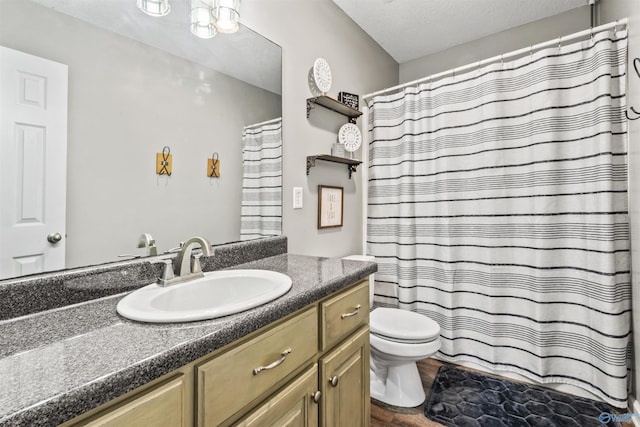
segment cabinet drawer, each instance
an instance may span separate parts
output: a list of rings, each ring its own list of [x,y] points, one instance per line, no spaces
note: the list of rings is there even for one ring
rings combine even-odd
[[[253,411],[238,423],[234,424],[235,427],[285,426],[290,427],[297,426],[314,427],[318,425],[319,413],[319,404],[313,401],[313,396],[318,390],[318,369],[316,364],[299,376],[290,384]]]
[[[320,346],[321,352],[331,348],[361,326],[368,324],[369,318],[369,282],[367,280],[340,294],[321,303],[321,339]]]
[[[273,391],[275,385],[301,367],[315,356],[317,344],[317,309],[313,307],[278,326],[211,360],[196,367],[197,383],[198,426],[216,426],[240,410],[255,399],[266,393]],[[254,374],[256,368],[269,366],[274,365],[269,369],[264,369]]]

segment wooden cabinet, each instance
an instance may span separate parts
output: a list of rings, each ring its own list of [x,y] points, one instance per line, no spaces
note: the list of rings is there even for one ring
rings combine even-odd
[[[268,426],[281,427],[317,427],[319,419],[319,403],[313,399],[322,397],[318,392],[318,370],[316,365],[314,364],[289,385],[251,413],[241,421],[235,425],[239,427],[264,427]]]
[[[370,415],[369,390],[369,302],[368,281],[363,281],[280,320],[125,395],[64,424],[64,426],[135,426],[183,427],[226,426],[286,426],[297,427],[338,426],[349,427],[368,426]]]
[[[197,383],[197,410],[199,426],[217,426],[257,399],[273,393],[274,387],[316,357],[317,335],[317,310],[315,306],[280,325],[196,367]]]
[[[358,285],[340,293],[320,303],[320,328],[321,332],[320,337],[320,350],[325,351],[333,347],[357,329],[368,324],[369,318],[369,299],[368,282],[363,282]]]
[[[320,419],[322,426],[333,427],[361,427],[368,426],[370,422],[369,367],[369,327],[363,327],[336,348],[320,359],[319,363],[320,379],[320,390],[322,394],[322,409]]]
[[[98,427],[145,427],[149,426],[160,427],[185,427],[192,426],[192,394],[189,390],[193,383],[183,372],[171,374],[168,379],[147,387],[143,390],[137,390],[125,396],[117,402],[110,404],[104,409],[100,408],[63,425]]]

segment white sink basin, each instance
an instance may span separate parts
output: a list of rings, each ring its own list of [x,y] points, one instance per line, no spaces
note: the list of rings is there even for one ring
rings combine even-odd
[[[292,284],[291,278],[281,273],[265,270],[225,270],[205,273],[205,277],[181,283],[162,287],[154,283],[139,289],[124,297],[117,305],[117,311],[120,315],[133,320],[156,323],[182,322],[211,319],[244,311],[273,300],[288,292]]]

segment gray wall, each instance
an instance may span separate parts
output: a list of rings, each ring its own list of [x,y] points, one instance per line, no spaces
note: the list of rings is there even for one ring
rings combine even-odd
[[[277,95],[139,43],[23,0],[1,0],[0,27],[0,44],[69,65],[68,189],[67,194],[67,265],[72,266],[92,264],[115,259],[118,254],[136,252],[137,237],[144,232],[152,233],[161,249],[173,248],[190,236],[203,235],[214,243],[239,240],[242,165],[241,156],[241,133],[243,126],[281,116],[281,97]],[[166,145],[170,147],[173,158],[173,175],[169,178],[155,175],[155,155]],[[221,162],[221,178],[215,181],[206,177],[207,158],[217,151]]]
[[[561,14],[527,24],[482,38],[474,41],[456,46],[450,49],[400,64],[400,83],[409,82],[433,74],[469,64],[550,40],[562,36],[586,29],[590,24],[590,8],[586,6],[576,9],[570,10]]]
[[[324,57],[331,67],[333,82],[329,95],[336,97],[339,90],[362,95],[398,83],[398,64],[352,21],[330,0],[242,0],[241,21],[283,47],[283,129],[284,151],[284,234],[289,238],[289,252],[323,256],[340,256],[352,253],[360,253],[362,246],[362,195],[361,168],[349,181],[346,166],[319,162],[306,177],[306,155],[329,153],[331,145],[337,141],[337,130],[347,121],[344,117],[318,107],[312,111],[310,119],[306,117],[305,100],[312,95],[308,87],[308,73],[317,57]],[[317,184],[345,187],[344,208],[344,227],[322,230],[317,230]],[[292,210],[292,190],[293,186],[304,187],[304,209]],[[361,130],[365,129],[362,117],[358,121]],[[362,149],[355,154],[360,159]]]

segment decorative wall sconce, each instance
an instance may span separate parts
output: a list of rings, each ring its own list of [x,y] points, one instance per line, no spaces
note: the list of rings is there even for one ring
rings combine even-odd
[[[207,176],[211,178],[219,178],[220,176],[220,163],[219,156],[217,152],[212,153],[212,157],[208,159],[207,164]]]
[[[203,38],[212,38],[218,33],[224,33],[228,34],[236,32],[239,27],[239,11],[240,0],[191,0],[190,25],[191,32],[198,37]],[[170,7],[169,0],[137,0],[137,5],[140,10],[151,16],[157,17],[167,15],[170,11]]]
[[[162,152],[156,154],[156,174],[161,175],[166,175],[171,176],[172,172],[172,156],[170,153],[171,149],[167,146],[164,146]]]

